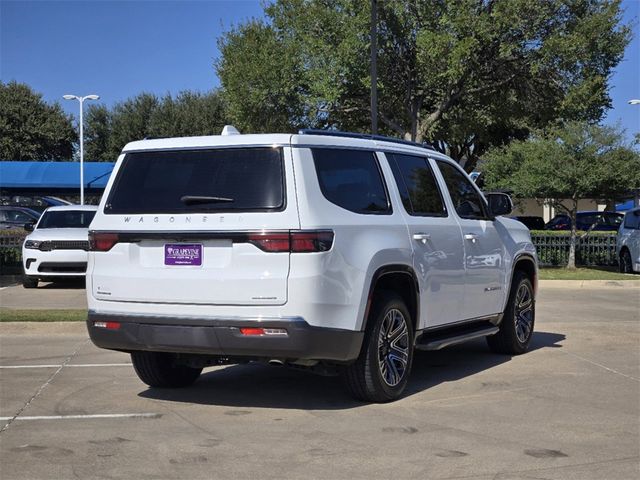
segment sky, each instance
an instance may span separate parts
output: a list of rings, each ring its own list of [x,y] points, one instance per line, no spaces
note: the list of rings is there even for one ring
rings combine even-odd
[[[60,1],[0,0],[0,78],[4,83],[13,80],[26,83],[42,94],[47,101],[60,101],[66,112],[77,115],[78,103],[60,99],[66,93],[78,95],[98,94],[107,106],[122,101],[144,91],[162,95],[168,93],[175,94],[185,89],[207,91],[220,85],[213,64],[218,57],[217,40],[225,31],[249,19],[263,17],[262,1],[247,0],[171,1],[89,1]],[[623,0],[625,23],[633,22],[634,39],[627,48],[624,59],[617,68],[610,81],[613,106],[603,122],[608,124],[620,123],[627,131],[628,138],[640,130],[640,105],[631,106],[627,103],[630,98],[640,98],[640,0]]]

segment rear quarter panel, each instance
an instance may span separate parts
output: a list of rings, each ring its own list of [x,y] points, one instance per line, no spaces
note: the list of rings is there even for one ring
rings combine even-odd
[[[358,330],[362,328],[371,281],[379,268],[386,265],[401,265],[412,268],[412,250],[407,227],[400,213],[394,187],[390,181],[392,174],[385,162],[379,162],[385,178],[386,186],[394,207],[391,215],[363,215],[348,211],[328,201],[320,190],[310,148],[293,148],[293,155],[301,229],[333,229],[335,233],[333,248],[326,254],[292,254],[289,288],[289,297],[293,302],[297,298],[304,298],[309,312],[326,326]]]

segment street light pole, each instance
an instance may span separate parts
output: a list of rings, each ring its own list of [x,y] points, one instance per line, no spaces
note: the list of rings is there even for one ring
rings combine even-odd
[[[64,95],[63,98],[67,100],[78,100],[79,102],[80,120],[79,129],[80,137],[79,141],[80,145],[80,204],[84,206],[84,149],[83,126],[83,104],[85,100],[98,100],[100,96],[92,94],[84,96],[68,95]]]
[[[636,190],[634,193],[634,198],[633,200],[634,208],[640,206],[640,190]],[[634,105],[640,105],[640,99],[630,99],[627,104]]]
[[[371,0],[370,38],[370,61],[371,99],[371,124],[372,134],[377,135],[378,133],[378,113],[377,109],[378,105],[377,92],[377,52],[378,48],[377,43],[377,0]]]

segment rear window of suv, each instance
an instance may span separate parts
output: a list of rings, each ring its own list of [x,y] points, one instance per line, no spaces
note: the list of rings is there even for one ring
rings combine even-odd
[[[153,213],[169,213],[279,211],[285,207],[284,171],[281,148],[245,148],[241,149],[222,149],[136,152],[126,154],[105,207],[105,214]]]

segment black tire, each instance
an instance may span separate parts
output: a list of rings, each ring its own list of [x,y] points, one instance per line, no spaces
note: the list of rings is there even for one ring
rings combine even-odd
[[[628,249],[624,248],[620,253],[619,264],[619,271],[622,273],[627,273],[629,274],[634,273],[633,270],[631,255]]]
[[[25,275],[24,275],[22,279],[22,284],[24,288],[37,288],[39,283],[39,281],[37,277],[36,278]]]
[[[132,352],[131,355],[133,366],[139,378],[146,384],[152,387],[165,388],[176,388],[189,386],[195,382],[202,372],[202,368],[194,368],[176,364],[174,354],[161,352]]]
[[[507,305],[504,313],[499,332],[487,338],[487,342],[491,350],[496,353],[512,355],[518,355],[526,352],[533,334],[535,322],[535,299],[533,295],[533,287],[531,281],[524,272],[515,271]]]
[[[355,398],[363,401],[380,403],[392,401],[401,396],[408,382],[413,358],[414,325],[406,305],[401,297],[394,293],[385,291],[377,294],[372,306],[367,323],[367,327],[361,351],[357,360],[343,370],[343,380],[348,390]],[[381,332],[392,333],[392,337]]]

